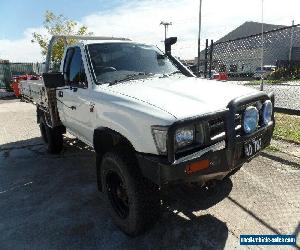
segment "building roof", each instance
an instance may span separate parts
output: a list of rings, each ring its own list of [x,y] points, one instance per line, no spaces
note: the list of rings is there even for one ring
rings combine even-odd
[[[262,32],[262,23],[258,22],[255,22],[249,21],[244,23],[226,35],[217,41],[217,43],[235,39],[252,35],[259,34]],[[268,24],[264,23],[264,30],[265,32],[268,31],[285,27],[287,26],[282,25],[278,25]]]
[[[262,30],[262,23],[249,21],[244,23],[214,43],[215,45],[232,41],[238,40],[242,40],[252,36],[259,36],[258,39],[249,39],[248,45],[251,46],[251,45],[255,46],[255,43],[258,47],[260,42],[256,43],[254,42],[259,40]],[[269,49],[277,49],[276,46],[278,47],[278,51],[282,51],[284,49],[289,50],[290,45],[291,31],[290,26],[268,24],[264,23],[264,32],[268,32],[274,30],[280,30],[277,32],[269,33],[268,38],[266,45]],[[294,33],[293,46],[293,54],[297,53],[298,56],[298,51],[296,48],[300,48],[300,25],[295,25]],[[201,60],[204,61],[205,54],[205,50],[203,49],[200,55]],[[223,46],[217,47],[221,50],[220,54],[221,52],[229,48]],[[239,44],[232,43],[237,47],[235,47],[237,50],[241,50],[244,48],[239,47]],[[234,49],[234,47],[230,47],[230,50]]]

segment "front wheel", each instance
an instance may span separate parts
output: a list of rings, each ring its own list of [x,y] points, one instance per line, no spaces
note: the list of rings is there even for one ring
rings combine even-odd
[[[108,208],[114,222],[122,231],[131,236],[135,236],[143,232],[156,222],[159,217],[160,211],[160,195],[158,186],[152,183],[141,175],[137,167],[132,159],[126,159],[125,153],[119,152],[112,152],[104,154],[101,165],[101,179],[103,195]]]

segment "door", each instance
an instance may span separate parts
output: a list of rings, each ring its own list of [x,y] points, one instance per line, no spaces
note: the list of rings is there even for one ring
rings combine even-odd
[[[92,143],[93,131],[91,122],[92,118],[92,114],[91,104],[89,100],[91,86],[89,86],[86,75],[86,71],[84,65],[81,51],[80,47],[72,47],[67,50],[64,63],[63,70],[66,86],[64,89],[57,91],[58,100],[60,108],[63,112],[62,111],[61,119],[64,125],[80,139],[90,144]]]

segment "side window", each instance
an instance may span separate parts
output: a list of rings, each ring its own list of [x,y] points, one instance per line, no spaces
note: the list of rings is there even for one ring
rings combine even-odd
[[[66,85],[74,86],[82,88],[86,88],[88,86],[82,58],[81,52],[79,47],[69,48],[66,54],[65,62],[64,67],[64,76],[66,83]]]
[[[73,55],[74,51],[74,48],[69,48],[66,53],[65,60],[64,59],[63,73],[66,84],[67,85],[69,85],[69,72],[71,59]]]

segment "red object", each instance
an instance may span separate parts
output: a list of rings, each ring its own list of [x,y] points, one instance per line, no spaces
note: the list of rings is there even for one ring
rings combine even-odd
[[[225,81],[228,80],[228,76],[227,73],[223,72],[220,72],[217,78],[217,80]]]
[[[12,88],[14,92],[16,97],[19,98],[20,94],[19,82],[18,81],[14,81],[11,85]]]
[[[189,164],[186,167],[186,172],[187,174],[191,174],[207,168],[210,166],[210,161],[206,159],[204,160],[203,160]]]
[[[22,75],[18,76],[14,76],[13,78],[13,81],[11,85],[12,88],[15,94],[15,95],[17,98],[20,97],[21,93],[20,92],[19,82],[23,80],[38,80],[39,78],[39,76],[29,75]]]

